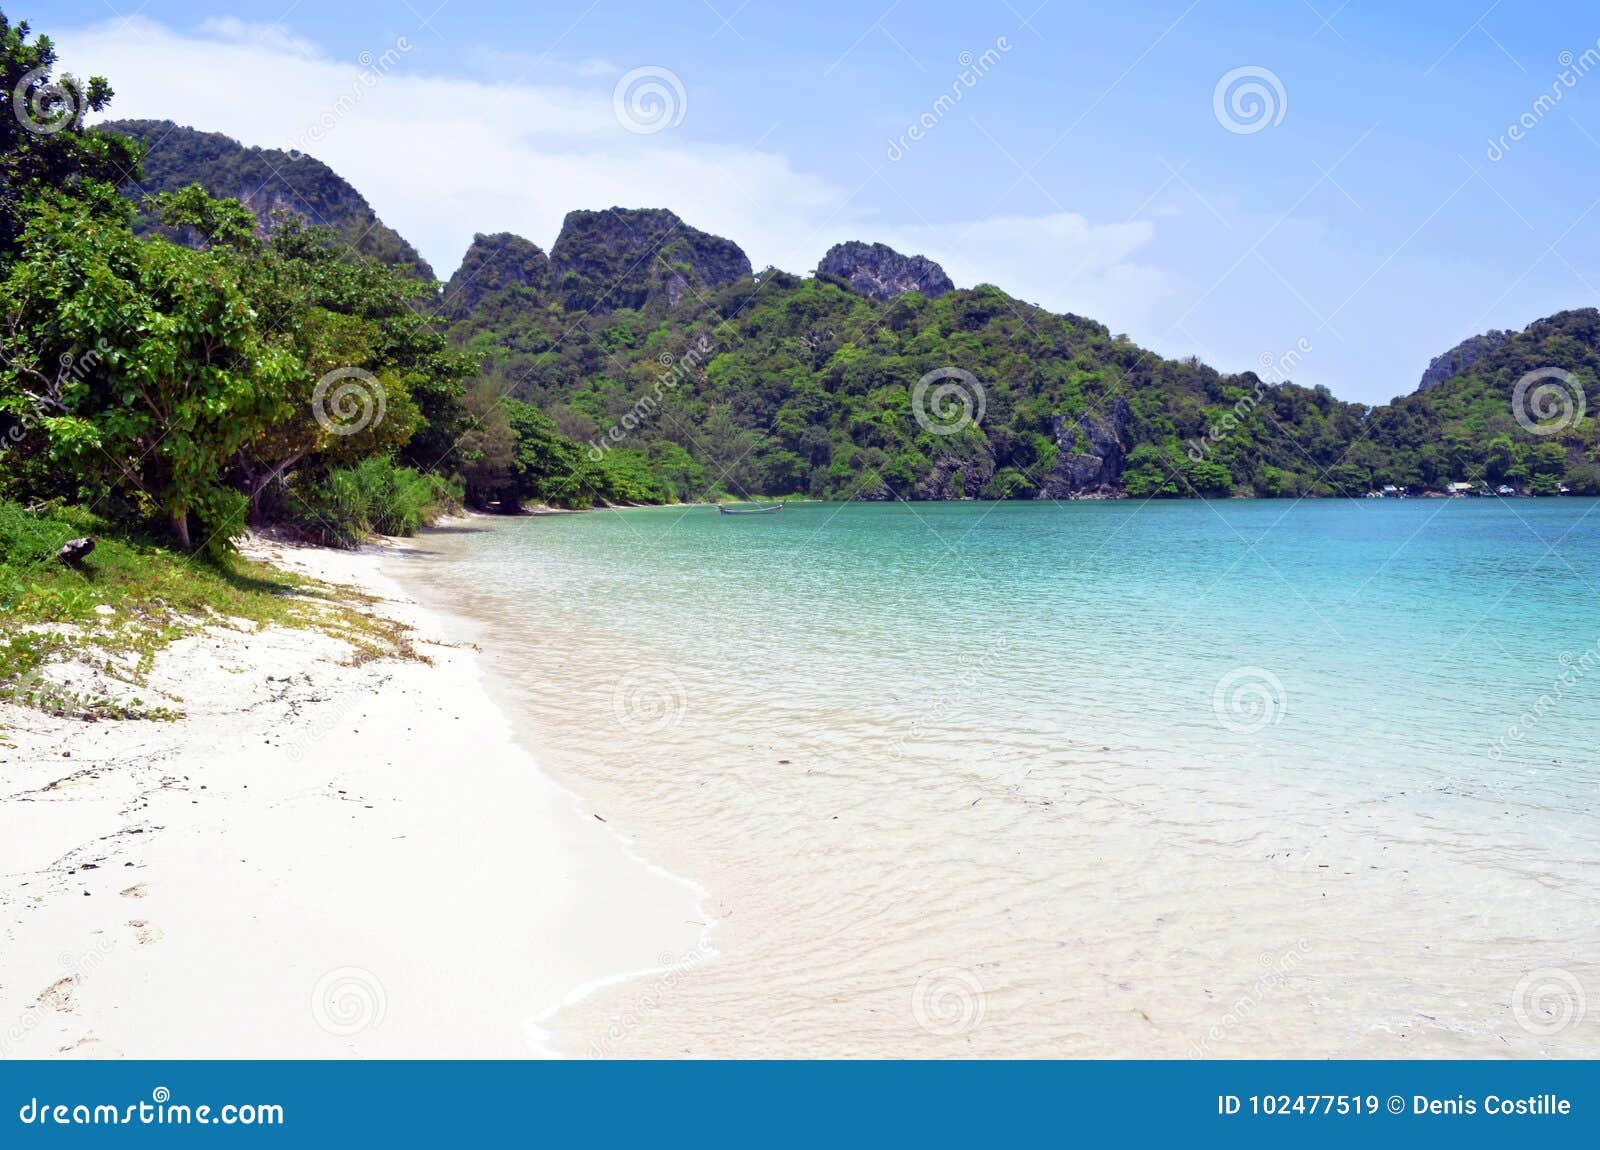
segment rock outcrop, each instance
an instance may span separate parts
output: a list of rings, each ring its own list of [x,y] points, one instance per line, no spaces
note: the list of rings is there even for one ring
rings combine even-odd
[[[465,314],[475,308],[482,299],[512,286],[522,286],[542,291],[549,287],[551,280],[550,260],[544,251],[529,240],[511,233],[481,234],[476,235],[461,264],[446,286],[443,305],[446,314],[456,316]]]
[[[1510,331],[1492,330],[1479,335],[1473,336],[1433,359],[1421,377],[1417,391],[1425,391],[1467,371],[1473,364],[1486,355],[1497,350],[1516,334]]]
[[[957,500],[965,498],[978,498],[995,474],[996,462],[992,451],[986,446],[980,448],[967,457],[953,454],[933,460],[931,471],[917,483],[913,498],[928,500]]]
[[[870,244],[853,241],[831,247],[817,266],[818,273],[844,279],[854,291],[883,302],[913,290],[931,298],[940,296],[954,290],[954,284],[938,264],[920,255],[907,257],[880,243]]]
[[[568,310],[600,313],[657,305],[672,309],[690,292],[700,294],[752,275],[752,267],[746,254],[734,242],[690,227],[672,212],[662,209],[613,208],[602,211],[573,211],[568,214],[549,256],[553,289]]]
[[[1039,498],[1064,499],[1118,495],[1127,451],[1126,433],[1133,414],[1125,398],[1118,396],[1102,417],[1086,413],[1075,419],[1059,415],[1054,417],[1052,429],[1059,452],[1055,465],[1040,486]]]
[[[267,235],[285,214],[331,230],[361,254],[432,282],[435,272],[408,241],[380,221],[362,194],[325,164],[308,155],[244,145],[230,137],[156,120],[115,120],[96,125],[97,129],[138,140],[149,146],[141,181],[123,190],[131,198],[163,192],[174,192],[197,182],[212,196],[240,198],[258,219],[258,234]],[[137,226],[140,233],[158,231],[178,241],[197,245],[198,236],[180,234],[141,214]]]

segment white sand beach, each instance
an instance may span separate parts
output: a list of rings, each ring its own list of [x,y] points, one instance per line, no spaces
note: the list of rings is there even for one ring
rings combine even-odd
[[[352,665],[348,646],[318,632],[272,628],[256,633],[215,628],[159,652],[145,698],[183,711],[177,722],[80,722],[4,705],[0,719],[11,746],[0,747],[0,1057],[515,1057],[553,1054],[539,1020],[588,987],[702,954],[706,928],[694,888],[634,856],[619,831],[543,775],[483,688],[477,652],[448,634],[448,621],[409,602],[380,570],[386,549],[338,552],[251,542],[252,554],[326,581],[353,584],[383,600],[377,608],[412,626],[423,663],[385,659]]]
[[[371,609],[410,625],[419,660],[353,658],[353,648],[319,631],[212,628],[158,653],[144,700],[183,711],[178,722],[65,720],[5,704],[0,762],[0,1057],[896,1057],[1591,1056],[1598,1046],[1581,988],[1592,980],[1592,883],[1503,850],[1463,852],[1392,802],[1337,802],[1282,781],[1269,791],[1235,793],[1211,770],[1166,771],[1137,755],[1035,760],[1025,773],[885,752],[893,723],[776,690],[792,703],[752,718],[720,663],[713,674],[661,663],[626,636],[541,607],[497,564],[531,562],[515,540],[541,524],[483,521],[355,553],[250,543],[253,556],[378,597]],[[1009,748],[1001,727],[953,745]]]

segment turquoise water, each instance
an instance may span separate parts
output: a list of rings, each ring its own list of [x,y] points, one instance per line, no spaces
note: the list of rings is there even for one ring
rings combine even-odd
[[[1594,902],[1600,886],[1594,722],[1600,694],[1600,516],[1592,499],[791,505],[777,516],[724,517],[707,507],[608,511],[487,523],[431,536],[419,567],[444,602],[475,617],[508,702],[544,760],[636,835],[647,855],[702,881],[719,899],[723,958],[687,981],[681,1011],[661,1006],[656,1052],[681,1052],[684,1034],[704,1032],[703,1053],[906,1053],[945,1033],[906,1015],[904,995],[922,969],[957,970],[957,991],[982,984],[985,1022],[948,1053],[1468,1054],[1600,1051],[1596,1019],[1549,1034],[1520,1025],[1506,1004],[1535,993],[1552,967],[1600,994]],[[1219,1003],[1233,992],[1259,998],[1260,970],[1293,965],[1244,1025],[1212,1040]],[[720,1046],[731,1022],[776,1010],[767,1045]]]
[[[722,679],[714,688],[760,706],[888,706],[889,713],[934,703],[920,727],[993,733],[999,745],[1036,742],[1059,748],[1135,747],[1248,770],[1283,770],[1367,795],[1408,787],[1502,804],[1509,799],[1558,809],[1594,801],[1600,777],[1592,750],[1600,672],[1600,521],[1594,500],[1503,501],[1129,502],[873,505],[792,504],[778,516],[726,517],[707,508],[624,511],[533,519],[476,536],[463,555],[482,578],[539,615],[603,630],[625,643]],[[1243,696],[1232,709],[1224,686],[1224,724],[1215,706],[1218,682],[1232,672]],[[1519,725],[1544,695],[1554,703]]]

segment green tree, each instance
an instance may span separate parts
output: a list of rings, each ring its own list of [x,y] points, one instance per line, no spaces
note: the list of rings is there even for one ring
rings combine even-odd
[[[48,36],[29,42],[31,30],[27,21],[13,23],[0,12],[0,159],[0,259],[15,254],[32,196],[51,191],[70,191],[108,214],[120,211],[114,187],[138,175],[140,150],[134,142],[84,129],[85,114],[104,110],[114,92],[102,76],[81,81],[69,75],[54,77],[56,51]]]
[[[247,300],[220,256],[159,240],[138,241],[123,220],[103,219],[74,201],[41,202],[23,233],[21,254],[0,286],[0,407],[49,411],[39,422],[51,462],[79,478],[81,494],[91,498],[117,493],[138,509],[163,518],[182,547],[191,548],[191,516],[211,547],[224,546],[242,524],[245,500],[224,481],[227,462],[280,412],[286,388],[300,365],[284,343],[263,337]]]

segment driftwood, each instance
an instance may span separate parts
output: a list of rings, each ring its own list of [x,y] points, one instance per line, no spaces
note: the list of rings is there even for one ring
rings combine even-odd
[[[59,549],[57,557],[60,561],[69,566],[76,567],[80,566],[85,558],[95,549],[96,541],[91,537],[82,537],[70,540]]]

